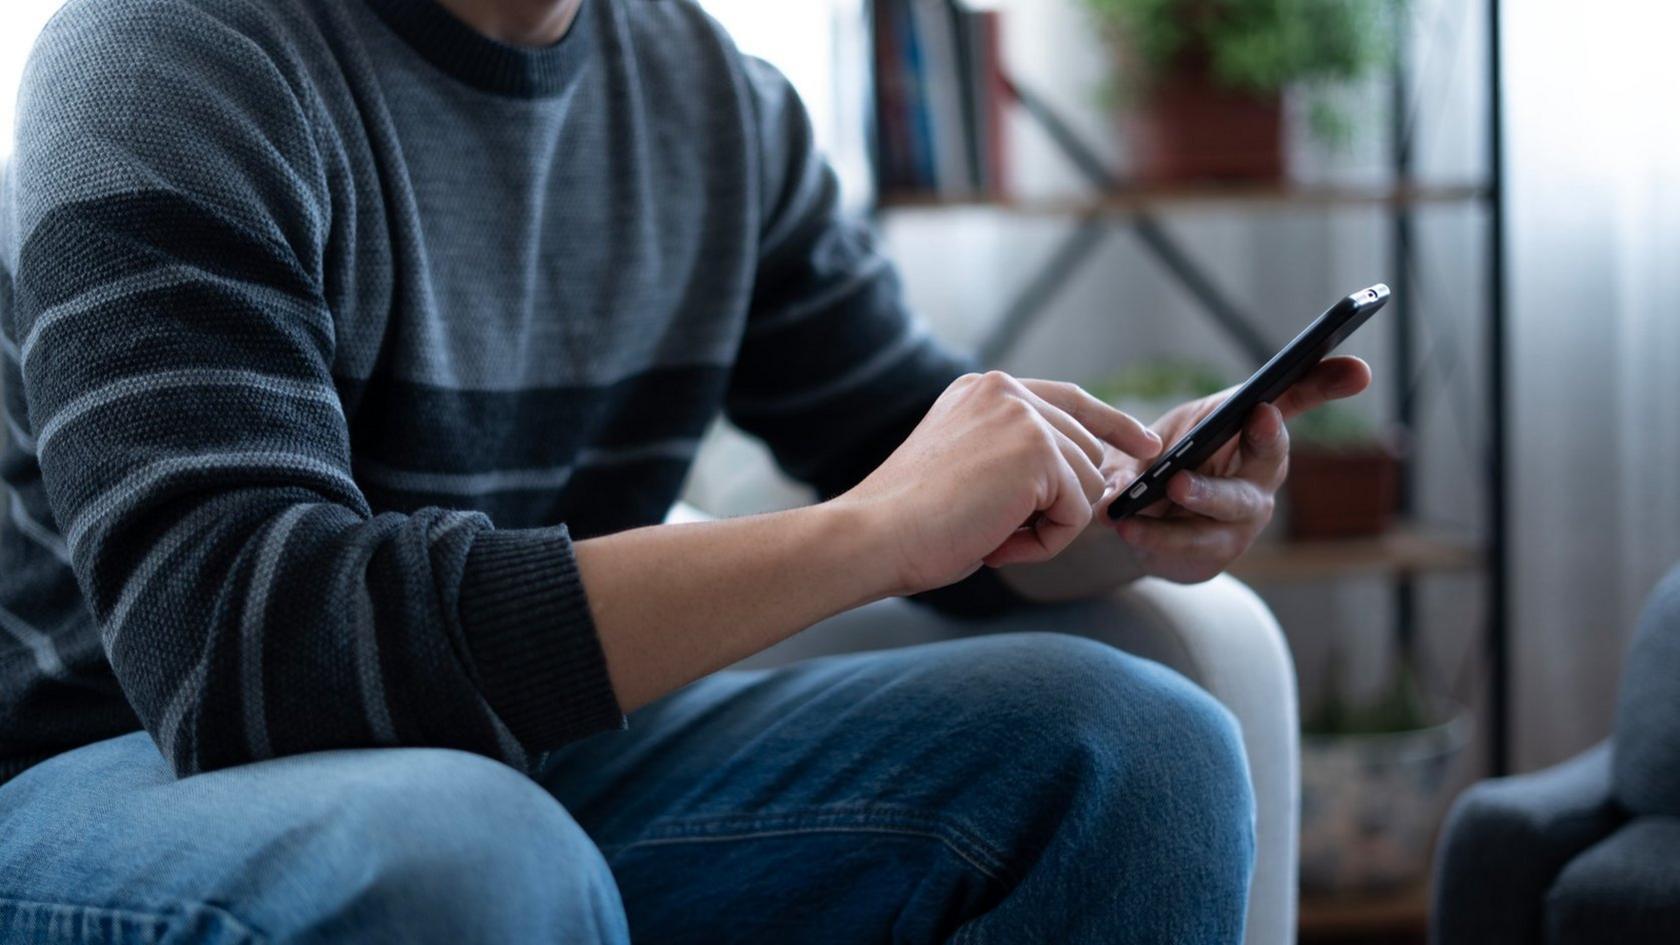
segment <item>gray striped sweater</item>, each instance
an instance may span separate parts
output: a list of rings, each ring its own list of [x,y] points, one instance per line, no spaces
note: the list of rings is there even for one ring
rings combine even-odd
[[[518,765],[567,740],[622,724],[573,557],[572,540],[659,521],[676,495],[701,432],[720,411],[769,443],[784,468],[830,494],[853,484],[897,444],[962,365],[919,333],[867,232],[837,215],[835,179],[815,153],[803,108],[779,74],[738,52],[717,26],[687,0],[587,0],[567,38],[548,50],[516,50],[477,35],[428,0],[72,0],[40,37],[23,82],[16,154],[0,204],[0,321],[6,437],[0,559],[0,779],[72,747],[144,727],[180,774],[334,746],[431,745],[478,751]],[[957,598],[984,608],[999,598],[994,583]]]

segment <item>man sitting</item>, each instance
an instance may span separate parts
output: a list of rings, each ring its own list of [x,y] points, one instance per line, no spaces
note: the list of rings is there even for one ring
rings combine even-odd
[[[1240,939],[1252,844],[1251,800],[1237,734],[1226,712],[1174,673],[1096,644],[1055,635],[993,637],[749,673],[715,671],[831,615],[889,595],[923,594],[930,605],[981,614],[1037,597],[1098,594],[1148,573],[1191,582],[1221,571],[1265,525],[1287,460],[1284,415],[1364,388],[1369,370],[1348,359],[1325,362],[1203,470],[1172,482],[1170,511],[1110,527],[1092,509],[1214,402],[1186,404],[1149,429],[1069,384],[970,373],[908,319],[895,276],[866,231],[837,213],[836,187],[790,85],[681,0],[71,0],[42,35],[24,81],[18,152],[5,189],[3,328],[8,496],[0,568],[0,930],[200,941],[931,942],[1233,942]],[[720,412],[770,445],[782,465],[826,496],[810,508],[728,521],[662,526],[702,433]]]

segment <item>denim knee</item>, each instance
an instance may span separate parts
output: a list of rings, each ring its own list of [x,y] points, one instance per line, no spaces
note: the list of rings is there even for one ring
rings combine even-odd
[[[311,877],[296,906],[296,917],[311,928],[298,930],[297,940],[332,940],[342,933],[369,942],[387,934],[392,941],[563,941],[605,945],[629,941],[619,894],[600,851],[560,804],[523,774],[481,756],[446,750],[404,749],[316,756],[303,759],[318,765],[321,790],[306,824],[296,824],[289,844],[296,856],[296,875]]]
[[[1053,929],[1058,940],[1126,943],[1171,941],[1234,942],[1241,940],[1254,852],[1254,801],[1237,724],[1225,708],[1177,673],[1095,641],[1055,634],[1019,634],[974,640],[957,659],[952,684],[971,691],[977,685],[989,695],[968,700],[969,743],[990,754],[993,769],[1005,772],[992,804],[1008,812],[1009,824],[993,820],[993,836],[1011,837],[1013,869],[1021,879],[1017,893],[984,920],[994,937],[1025,929]]]
[[[1169,860],[1188,870],[1240,872],[1245,886],[1253,855],[1254,801],[1237,722],[1225,707],[1179,674],[1096,641],[1060,634],[1007,634],[973,640],[954,661],[953,685],[987,694],[966,704],[967,729],[991,734],[975,740],[976,747],[1002,746],[1011,757],[998,760],[1016,770],[1019,790],[1039,790],[1066,801],[1071,815],[1082,818],[1076,836],[1095,846],[1118,842],[1111,834],[1123,832],[1131,844],[1152,826],[1161,835],[1149,842],[1158,866]]]

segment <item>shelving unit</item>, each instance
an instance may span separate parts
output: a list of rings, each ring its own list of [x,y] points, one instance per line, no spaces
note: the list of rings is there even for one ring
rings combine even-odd
[[[1427,932],[1430,889],[1425,881],[1398,889],[1378,893],[1307,897],[1301,901],[1298,926],[1300,945],[1353,940],[1363,942],[1400,942],[1421,941]]]
[[[1254,547],[1232,572],[1254,584],[1384,578],[1394,583],[1396,634],[1403,648],[1411,647],[1416,623],[1415,580],[1431,575],[1484,573],[1489,592],[1483,646],[1489,704],[1487,769],[1497,775],[1507,767],[1509,690],[1507,640],[1506,400],[1502,101],[1500,83],[1500,0],[1486,0],[1489,32],[1485,78],[1489,97],[1486,177],[1476,181],[1415,180],[1408,118],[1412,113],[1403,66],[1397,68],[1393,83],[1392,182],[1365,186],[1279,183],[1140,186],[1114,171],[1051,105],[1006,72],[1001,81],[1013,106],[1024,111],[1091,187],[1088,195],[1062,199],[957,200],[889,193],[879,197],[877,215],[942,212],[960,208],[989,208],[997,212],[1067,220],[1067,232],[1004,308],[976,349],[982,364],[1000,363],[1108,236],[1125,231],[1199,304],[1200,309],[1258,366],[1285,340],[1271,338],[1222,288],[1207,266],[1161,223],[1169,215],[1211,209],[1236,213],[1332,212],[1347,208],[1376,208],[1386,213],[1392,236],[1389,281],[1397,293],[1385,318],[1391,329],[1398,425],[1414,431],[1419,420],[1410,385],[1415,368],[1413,294],[1414,213],[1421,208],[1455,205],[1484,210],[1486,296],[1483,314],[1488,392],[1485,404],[1489,445],[1483,479],[1490,511],[1485,535],[1452,534],[1410,523],[1376,538],[1330,542],[1281,542]],[[1415,477],[1409,467],[1402,476],[1402,516],[1409,521],[1414,509]]]
[[[1388,580],[1393,586],[1396,637],[1403,653],[1414,647],[1418,581],[1442,575],[1483,574],[1487,590],[1485,627],[1480,645],[1488,709],[1486,771],[1495,775],[1506,773],[1509,753],[1507,427],[1504,160],[1500,0],[1486,0],[1487,34],[1483,77],[1488,98],[1485,178],[1465,181],[1416,180],[1408,118],[1414,115],[1402,54],[1392,82],[1391,183],[1371,185],[1254,184],[1145,187],[1122,178],[1049,104],[1007,73],[1001,79],[1013,107],[1023,110],[1089,184],[1089,194],[1065,199],[948,200],[901,194],[882,195],[877,214],[918,214],[984,206],[1000,213],[1067,220],[1067,232],[999,314],[976,353],[984,364],[1000,363],[1108,236],[1125,231],[1198,303],[1201,311],[1258,366],[1284,339],[1271,338],[1223,288],[1208,267],[1161,223],[1166,216],[1206,210],[1243,213],[1338,212],[1345,208],[1374,208],[1386,214],[1390,235],[1389,283],[1397,290],[1385,320],[1389,324],[1397,425],[1415,433],[1421,419],[1411,384],[1415,367],[1415,213],[1425,207],[1460,206],[1482,210],[1485,297],[1482,309],[1487,447],[1480,484],[1489,512],[1482,534],[1459,534],[1416,523],[1415,469],[1402,470],[1402,524],[1380,537],[1340,541],[1282,541],[1256,546],[1231,570],[1254,585],[1361,579]],[[1424,883],[1390,893],[1355,897],[1302,897],[1299,928],[1304,941],[1421,941],[1427,926],[1428,891]]]
[[[1228,208],[1234,205],[1250,210],[1378,206],[1387,207],[1486,201],[1488,187],[1472,182],[1395,185],[1231,184],[1135,187],[1082,199],[956,200],[890,194],[876,203],[879,211],[937,210],[960,207],[983,207],[1032,216],[1066,217],[1099,214],[1123,217],[1142,212],[1172,212],[1197,209],[1197,205]]]
[[[1404,523],[1377,537],[1336,540],[1304,541],[1288,540],[1255,545],[1230,571],[1250,584],[1277,584],[1368,577],[1415,577],[1426,574],[1475,572],[1483,567],[1486,550],[1475,540]]]

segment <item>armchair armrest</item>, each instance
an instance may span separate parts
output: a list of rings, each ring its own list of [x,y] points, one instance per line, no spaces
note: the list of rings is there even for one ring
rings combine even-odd
[[[1562,868],[1580,853],[1611,834],[1626,818],[1611,798],[1612,745],[1606,742],[1564,763],[1534,773],[1480,782],[1457,800],[1444,827],[1434,871],[1435,901],[1431,913],[1431,941],[1444,945],[1539,942],[1542,938],[1544,900]]]

